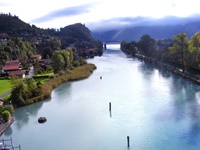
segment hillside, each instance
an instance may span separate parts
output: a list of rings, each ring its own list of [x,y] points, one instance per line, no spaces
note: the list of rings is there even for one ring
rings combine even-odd
[[[39,28],[34,25],[31,25],[22,21],[17,16],[13,16],[10,14],[0,14],[0,42],[1,46],[0,51],[0,65],[2,65],[8,60],[18,59],[21,60],[29,58],[36,53],[41,54],[43,58],[51,57],[54,51],[61,49],[65,49],[69,47],[73,47],[76,49],[77,55],[85,57],[92,57],[95,55],[102,55],[102,43],[99,41],[97,41],[92,37],[91,32],[86,26],[80,23],[69,25],[59,30],[53,29],[45,29]]]
[[[198,22],[190,22],[185,24],[173,25],[161,25],[149,26],[145,26],[129,27],[112,30],[106,31],[96,32],[98,31],[92,32],[92,36],[96,39],[100,40],[101,41],[111,41],[109,40],[118,41],[137,41],[143,36],[141,35],[147,34],[151,36],[151,37],[155,39],[170,38],[175,35],[176,35],[181,32],[184,32],[190,37],[200,30],[200,21]]]
[[[88,42],[94,41],[94,39],[91,34],[91,31],[84,25],[80,23],[76,23],[71,25],[65,26],[64,28],[60,28],[60,30],[53,29],[45,29],[39,28],[34,25],[31,25],[23,21],[17,16],[13,16],[10,14],[0,14],[0,33],[6,33],[11,37],[27,37],[46,36],[46,37],[49,36],[64,37],[69,39],[72,40],[72,39],[77,42],[78,41],[90,41]]]
[[[31,26],[30,24],[26,23],[21,20],[20,20],[18,16],[13,16],[10,14],[0,14],[0,33],[6,33],[10,35],[11,36],[16,36],[14,37],[19,36],[17,37],[22,36],[27,36],[31,35],[34,36],[39,33],[45,33],[45,30],[43,29],[37,28],[37,27],[33,25]]]

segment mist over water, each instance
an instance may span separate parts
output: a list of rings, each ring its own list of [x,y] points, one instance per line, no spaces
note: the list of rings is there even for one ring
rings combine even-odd
[[[12,137],[15,145],[20,144],[23,150],[52,150],[56,149],[61,150],[200,150],[200,87],[195,84],[165,70],[159,69],[148,63],[127,56],[115,45],[107,45],[107,49],[104,53],[102,57],[96,57],[92,59],[88,59],[88,63],[93,63],[98,67],[89,78],[84,80],[64,83],[52,91],[52,95],[50,99],[17,109],[15,113],[15,121],[7,131],[3,134],[1,138],[8,138]],[[43,124],[38,124],[37,119],[41,116],[47,117],[47,122]],[[127,136],[130,136],[130,148],[127,147]],[[112,105],[111,112],[109,110],[109,105],[110,101]]]

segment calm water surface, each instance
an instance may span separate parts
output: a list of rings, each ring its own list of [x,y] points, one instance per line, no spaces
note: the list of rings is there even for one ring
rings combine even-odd
[[[88,79],[75,82],[69,82],[61,85],[53,91],[51,99],[28,106],[17,109],[15,113],[15,121],[7,131],[3,134],[1,138],[8,138],[12,137],[16,147],[20,144],[23,150],[128,150],[200,150],[200,87],[169,72],[156,68],[148,63],[142,62],[133,58],[129,58],[116,47],[112,50],[107,50],[102,57],[97,57],[87,61],[96,64],[97,68]],[[40,116],[46,116],[47,122],[41,125],[37,121]],[[130,136],[130,148],[127,148],[126,136]],[[109,102],[113,103],[111,114],[109,111]]]

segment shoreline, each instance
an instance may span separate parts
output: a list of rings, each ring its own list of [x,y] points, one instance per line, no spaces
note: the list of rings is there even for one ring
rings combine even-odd
[[[55,86],[56,85],[51,85],[50,82],[46,84],[48,84],[48,86],[52,86],[52,88],[50,88],[50,96],[52,91],[52,90],[61,84],[65,82],[72,81],[82,80],[88,78],[93,72],[96,68],[97,67],[93,64],[88,64],[84,66],[86,67],[85,68],[81,67],[77,68],[78,69],[73,71],[75,72],[70,74],[71,75],[66,75],[66,74],[64,75],[66,79],[65,81],[61,79],[62,82],[60,82]],[[0,137],[5,131],[5,130],[9,128],[10,126],[14,121],[14,117],[12,115],[11,118],[7,122],[0,124]],[[28,100],[31,102],[23,106],[19,106],[21,107],[25,107],[24,106],[30,105],[39,101],[45,100],[45,99],[49,97],[42,96],[41,99],[37,99],[37,101],[34,101],[32,98],[32,101]],[[83,74],[78,74],[77,71],[79,71],[82,70],[80,71],[85,73]],[[55,77],[54,81],[59,79]],[[19,108],[20,107],[16,107],[15,109]]]
[[[200,85],[200,77],[196,76],[198,75],[191,74],[186,72],[184,73],[177,68],[175,68],[171,66],[158,61],[152,59],[147,57],[145,57],[141,55],[136,55],[133,57],[135,57],[141,60],[147,61],[156,65],[157,67],[166,69],[166,70],[176,74],[182,77],[195,83],[199,85]]]
[[[0,125],[0,136],[4,133],[5,129],[6,131],[14,121],[14,117],[12,115],[10,119],[8,119],[10,120]]]

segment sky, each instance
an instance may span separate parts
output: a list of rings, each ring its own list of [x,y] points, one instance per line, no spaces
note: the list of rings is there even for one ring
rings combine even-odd
[[[0,13],[10,13],[19,17],[23,21],[32,25],[33,24],[41,28],[57,28],[64,27],[76,23],[80,23],[84,24],[91,30],[97,30],[129,26],[149,25],[162,23],[165,24],[175,23],[176,21],[180,22],[186,18],[195,19],[200,18],[200,0],[0,0]]]

